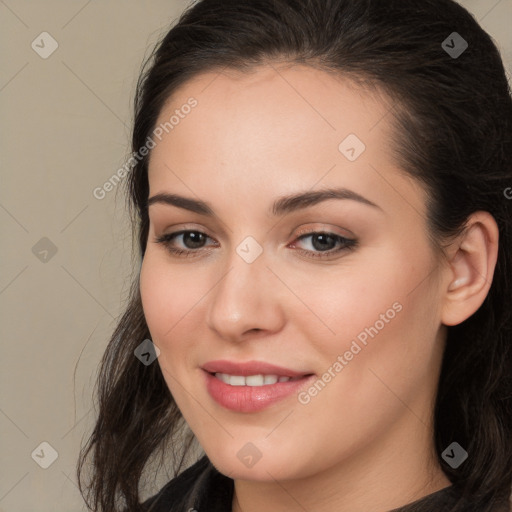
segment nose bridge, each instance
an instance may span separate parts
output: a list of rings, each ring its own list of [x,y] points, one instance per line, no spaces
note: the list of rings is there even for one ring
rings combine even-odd
[[[257,248],[252,240],[245,240],[240,243],[227,260],[226,271],[223,276],[213,290],[209,303],[207,320],[210,327],[224,338],[238,339],[246,332],[253,329],[266,330],[273,330],[278,328],[282,319],[281,310],[276,297],[273,293],[269,281],[272,274],[266,267],[267,262],[262,250]]]

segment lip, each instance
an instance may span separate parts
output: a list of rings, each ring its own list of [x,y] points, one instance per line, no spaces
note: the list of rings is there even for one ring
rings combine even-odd
[[[208,393],[218,404],[229,410],[239,412],[248,413],[261,411],[299,391],[303,387],[307,386],[311,381],[315,379],[315,375],[307,372],[300,372],[262,362],[253,361],[245,363],[238,363],[227,361],[213,361],[205,364],[202,368]],[[291,377],[302,377],[296,380],[261,386],[232,386],[227,384],[215,377],[214,373],[224,373],[243,376],[262,374],[268,374]]]
[[[238,362],[223,360],[209,361],[201,367],[209,373],[224,373],[232,375],[244,376],[262,374],[284,376],[293,378],[311,374],[312,372],[305,371],[301,372],[260,361]]]

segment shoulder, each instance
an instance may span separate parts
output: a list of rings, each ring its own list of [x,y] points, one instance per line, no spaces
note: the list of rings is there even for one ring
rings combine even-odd
[[[233,481],[227,477],[218,472],[206,455],[194,464],[167,483],[158,493],[147,500],[141,506],[141,512],[170,512],[194,509],[199,510],[205,503],[216,504],[217,508],[211,510],[222,512],[231,509],[231,502],[233,490]]]

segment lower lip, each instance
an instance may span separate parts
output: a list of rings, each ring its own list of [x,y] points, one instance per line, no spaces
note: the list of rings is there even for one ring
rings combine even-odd
[[[232,386],[227,384],[208,372],[204,371],[206,379],[206,386],[209,393],[214,400],[222,406],[230,410],[240,412],[256,412],[262,410],[279,401],[286,398],[295,393],[308,384],[314,379],[314,375],[305,376],[295,381],[279,382],[272,384],[261,386]]]

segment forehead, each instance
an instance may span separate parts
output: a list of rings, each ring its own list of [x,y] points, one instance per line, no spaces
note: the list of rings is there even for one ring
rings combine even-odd
[[[367,145],[375,147],[382,141],[383,135],[390,127],[384,119],[393,105],[382,92],[376,89],[363,88],[347,78],[302,65],[263,65],[245,73],[229,70],[221,70],[198,75],[180,87],[167,102],[160,113],[157,125],[163,124],[192,97],[197,101],[197,106],[171,130],[176,145],[186,139],[191,142],[190,131],[195,130],[198,139],[224,143],[222,148],[231,140],[231,150],[253,141],[282,152],[302,152],[297,141],[318,146],[324,140],[324,146],[336,147],[348,134],[354,134]]]
[[[382,91],[362,87],[348,78],[305,66],[289,66],[265,65],[245,73],[224,70],[200,74],[184,84],[169,99],[160,113],[156,126],[168,126],[152,151],[149,168],[151,194],[167,188],[192,191],[197,195],[212,194],[218,187],[232,192],[271,195],[291,193],[298,188],[311,188],[317,183],[328,186],[353,186],[361,191],[382,188],[373,192],[373,197],[391,193],[402,188],[410,185],[402,173],[393,162],[390,144],[393,126],[392,102]],[[184,108],[192,98],[196,103],[193,108]],[[411,193],[404,189],[402,195]]]

